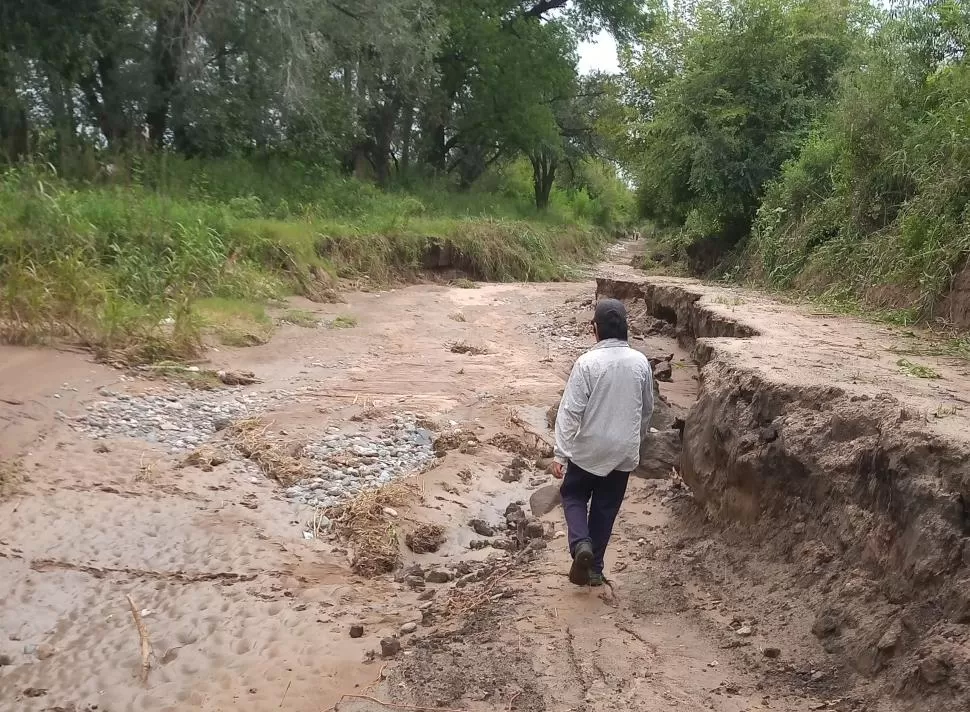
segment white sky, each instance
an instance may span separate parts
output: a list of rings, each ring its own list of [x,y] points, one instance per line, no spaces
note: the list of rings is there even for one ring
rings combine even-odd
[[[579,46],[579,53],[580,57],[578,67],[580,73],[585,75],[595,70],[614,73],[619,71],[616,42],[608,32],[602,31],[589,42],[581,42]]]

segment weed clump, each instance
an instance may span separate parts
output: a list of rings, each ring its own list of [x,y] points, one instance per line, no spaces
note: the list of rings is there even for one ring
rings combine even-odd
[[[249,418],[233,422],[227,430],[228,440],[242,455],[256,463],[264,474],[284,486],[288,486],[307,478],[306,464],[300,456],[302,447],[295,443],[281,443],[272,439],[267,435],[268,427],[260,418]]]
[[[436,552],[445,541],[444,530],[442,526],[435,524],[421,524],[405,536],[405,542],[408,548],[413,552],[417,554],[430,553]]]
[[[429,266],[429,254],[444,253],[463,273],[480,280],[554,280],[572,277],[576,265],[596,259],[608,240],[606,233],[581,220],[561,214],[526,219],[497,203],[488,207],[503,218],[482,217],[456,196],[454,206],[435,194],[427,196],[431,209],[416,197],[386,193],[347,179],[314,177],[325,184],[300,187],[300,181],[279,181],[300,195],[292,201],[281,193],[239,194],[258,185],[232,179],[232,170],[214,173],[225,185],[210,182],[200,191],[174,161],[162,170],[175,172],[168,182],[145,174],[144,183],[71,183],[46,170],[29,166],[0,173],[0,340],[10,343],[33,343],[64,337],[93,350],[106,360],[130,365],[168,360],[181,362],[201,354],[207,334],[227,345],[263,344],[272,334],[274,325],[262,305],[295,293],[319,302],[339,302],[338,279],[380,284],[413,278]],[[210,168],[195,161],[193,170],[204,176]]]
[[[336,317],[329,323],[329,327],[335,329],[347,329],[356,327],[358,324],[357,318],[350,316],[342,315]]]
[[[363,576],[370,577],[391,572],[401,564],[401,556],[396,513],[392,508],[406,505],[418,495],[415,485],[404,482],[394,482],[378,489],[363,492],[352,499],[328,510],[328,515],[332,521],[334,529],[354,550],[352,569]]]

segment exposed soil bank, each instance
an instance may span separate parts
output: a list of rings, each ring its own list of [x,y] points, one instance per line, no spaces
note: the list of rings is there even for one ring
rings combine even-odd
[[[691,345],[702,368],[699,399],[685,420],[682,475],[715,526],[725,528],[787,565],[793,596],[818,609],[810,630],[826,649],[918,709],[970,709],[970,424],[963,408],[968,391],[966,364],[918,354],[919,365],[940,378],[914,378],[914,344],[888,330],[778,304],[749,293],[667,278],[644,280],[598,279],[597,293],[643,304],[645,312],[673,324],[681,341]]]

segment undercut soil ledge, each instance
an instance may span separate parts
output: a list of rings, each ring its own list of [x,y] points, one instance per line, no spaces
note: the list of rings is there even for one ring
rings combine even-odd
[[[674,325],[678,338],[692,349],[701,368],[699,398],[687,416],[683,434],[682,476],[715,529],[727,530],[787,567],[793,595],[816,606],[806,638],[815,637],[827,652],[912,709],[970,710],[970,412],[970,375],[965,361],[927,354],[920,340],[906,333],[772,301],[756,294],[667,277],[642,280],[599,279],[596,295],[643,303],[640,310]]]

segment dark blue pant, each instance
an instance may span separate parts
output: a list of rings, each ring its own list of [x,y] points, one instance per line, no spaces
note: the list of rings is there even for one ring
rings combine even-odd
[[[604,477],[594,475],[569,462],[560,490],[567,527],[570,554],[574,555],[577,544],[585,539],[591,542],[594,556],[593,571],[602,574],[604,567],[604,555],[611,536],[613,527],[624,497],[630,472],[614,471]]]

